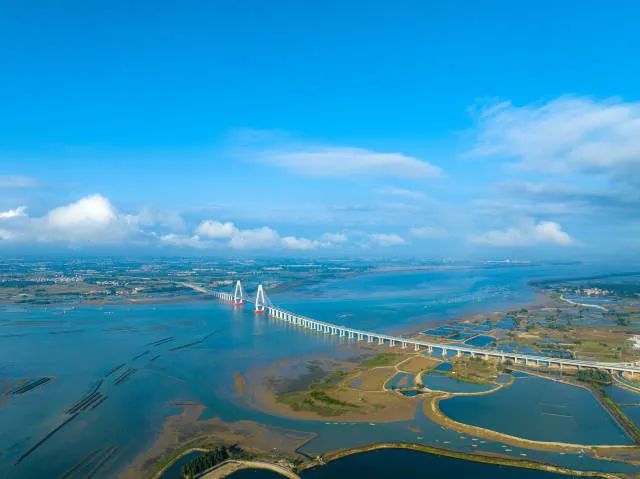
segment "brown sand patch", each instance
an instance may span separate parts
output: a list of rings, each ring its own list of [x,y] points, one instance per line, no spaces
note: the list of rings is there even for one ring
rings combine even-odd
[[[422,371],[429,370],[433,368],[438,365],[441,361],[436,359],[419,355],[410,358],[398,365],[398,369],[404,372],[412,374],[416,374]]]
[[[246,380],[242,374],[236,371],[233,376],[234,389],[236,396],[243,396],[246,392]]]
[[[380,368],[376,368],[363,371],[359,376],[360,383],[354,386],[355,388],[366,391],[381,391],[386,381],[396,374],[395,368],[391,367],[382,367]]]
[[[222,443],[231,444],[235,443],[246,449],[266,453],[275,453],[279,456],[296,457],[296,449],[313,437],[312,433],[269,427],[250,421],[225,422],[217,418],[198,420],[206,406],[198,404],[184,406],[183,412],[168,418],[153,444],[118,475],[118,479],[139,479],[147,477],[156,477],[160,465],[167,462],[167,459],[185,450],[194,449],[207,449]]]

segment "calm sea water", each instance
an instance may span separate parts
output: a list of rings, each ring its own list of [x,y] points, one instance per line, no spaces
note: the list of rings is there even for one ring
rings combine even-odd
[[[441,401],[440,406],[444,413],[455,420],[534,440],[586,444],[630,445],[634,443],[620,428],[611,416],[599,404],[590,391],[558,382],[546,380],[532,375],[523,375],[517,377],[513,384],[489,395],[475,396],[460,396]]]
[[[252,314],[249,309],[234,309],[214,301],[184,304],[64,307],[0,306],[0,376],[3,387],[24,378],[53,377],[49,383],[23,395],[3,395],[0,400],[0,478],[58,477],[86,456],[113,446],[115,452],[96,477],[112,477],[149,446],[167,417],[181,411],[172,401],[199,401],[207,405],[207,417],[216,416],[228,421],[250,419],[270,425],[318,433],[304,449],[311,454],[378,441],[413,441],[470,452],[504,452],[504,447],[497,443],[476,441],[430,423],[418,410],[414,420],[378,425],[290,420],[265,414],[239,405],[233,394],[233,374],[286,357],[333,353],[341,339],[298,329]],[[411,328],[425,322],[456,317],[464,314],[516,306],[531,300],[535,294],[526,282],[532,278],[573,275],[586,272],[585,267],[520,267],[401,273],[369,274],[307,287],[273,296],[274,302],[304,314],[357,327],[388,331]],[[512,455],[528,454],[528,458],[587,469],[625,471],[629,466],[585,457],[513,449]],[[16,465],[17,459],[70,417],[65,411],[93,389],[107,398],[96,407],[84,410]],[[116,380],[125,372],[132,371],[122,382]],[[120,369],[107,376],[109,371],[121,365]]]
[[[435,479],[464,478],[487,479],[541,479],[564,478],[568,476],[541,471],[516,468],[481,463],[399,449],[373,451],[350,456],[340,459],[323,466],[303,471],[301,475],[302,479],[350,479],[364,477],[371,479],[387,479],[391,477],[410,477]],[[252,470],[244,470],[228,476],[233,479],[277,479],[282,477],[270,471]]]

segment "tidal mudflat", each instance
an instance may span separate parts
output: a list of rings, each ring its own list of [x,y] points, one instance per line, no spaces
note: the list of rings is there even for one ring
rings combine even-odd
[[[540,461],[589,469],[626,470],[631,466],[618,462],[514,448],[510,452],[494,441],[480,442],[434,424],[421,414],[420,398],[396,398],[411,405],[405,418],[387,422],[297,418],[258,410],[238,397],[256,394],[242,379],[257,367],[317,356],[333,359],[348,350],[357,355],[360,347],[335,337],[299,329],[253,314],[249,308],[234,308],[212,301],[182,303],[69,306],[0,306],[0,361],[4,392],[19,391],[23,393],[3,395],[0,404],[0,475],[19,479],[35,477],[57,477],[69,472],[110,478],[142,471],[141,477],[200,433],[245,442],[259,430],[264,445],[283,435],[294,439],[281,445],[301,452],[313,456],[332,450],[385,441],[424,443],[469,452],[519,456],[523,454]],[[279,304],[322,319],[381,330],[416,329],[416,325],[456,318],[470,313],[520,305],[531,300],[536,294],[526,283],[532,274],[567,274],[526,266],[506,270],[497,268],[379,273],[329,282],[279,293],[271,298]],[[369,377],[362,384],[378,384],[385,377]],[[178,435],[173,427],[182,420]]]

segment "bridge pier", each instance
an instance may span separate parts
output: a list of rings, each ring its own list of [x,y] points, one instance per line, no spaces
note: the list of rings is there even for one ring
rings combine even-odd
[[[371,331],[364,331],[350,330],[345,327],[318,321],[283,310],[271,304],[266,296],[261,285],[259,285],[255,303],[255,313],[266,313],[275,319],[316,331],[362,341],[366,338],[368,343],[373,343],[376,338],[379,345],[383,345],[387,339],[391,348],[400,343],[402,349],[406,349],[408,344],[413,344],[415,351],[420,351],[421,345],[425,347],[429,354],[434,354],[436,350],[440,349],[443,358],[447,357],[452,350],[457,357],[467,354],[454,344],[449,348],[438,343],[430,344],[419,344],[413,340],[405,340],[400,337],[381,336]],[[486,350],[482,347],[474,351],[467,351],[473,357],[478,357],[487,360],[491,358],[504,362],[512,360],[515,365],[522,365],[539,369],[545,366],[550,369],[556,364],[562,376],[565,364],[580,371],[586,368],[607,371],[612,374],[619,372],[635,377],[640,371],[640,365],[620,363],[605,363],[586,360],[578,362],[574,359],[554,358],[496,350]],[[245,295],[236,281],[236,287],[233,294],[223,291],[210,291],[211,296],[225,302],[237,304],[243,302]]]

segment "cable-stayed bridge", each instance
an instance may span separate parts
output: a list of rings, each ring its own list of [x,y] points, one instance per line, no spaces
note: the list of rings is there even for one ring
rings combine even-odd
[[[448,344],[389,335],[357,329],[314,319],[292,312],[272,304],[260,283],[254,300],[247,297],[240,281],[237,280],[233,293],[221,291],[210,291],[216,298],[240,307],[245,302],[254,304],[256,313],[266,313],[271,317],[293,325],[350,340],[359,341],[392,347],[399,347],[403,349],[411,348],[415,351],[426,351],[432,355],[440,355],[441,357],[462,356],[478,357],[485,360],[496,359],[503,362],[510,361],[515,365],[534,366],[544,366],[561,370],[565,367],[575,368],[579,370],[583,368],[605,370],[611,372],[630,373],[632,376],[640,372],[640,365],[632,363],[616,363],[560,358],[496,350],[470,346],[463,344]]]

